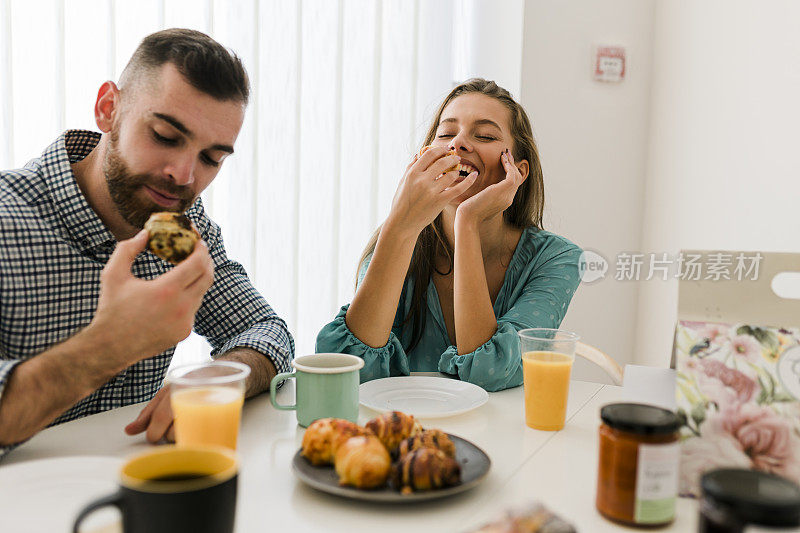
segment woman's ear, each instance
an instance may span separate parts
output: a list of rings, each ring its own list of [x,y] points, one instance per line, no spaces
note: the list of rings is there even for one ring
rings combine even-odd
[[[119,112],[120,100],[120,92],[116,85],[110,81],[106,81],[100,87],[94,109],[94,113],[97,126],[104,133],[111,131],[115,116]]]
[[[523,183],[527,179],[529,172],[529,164],[527,160],[523,160],[515,163],[522,177]]]

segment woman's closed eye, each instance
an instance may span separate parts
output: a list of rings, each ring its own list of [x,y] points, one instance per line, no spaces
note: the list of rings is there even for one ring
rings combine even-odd
[[[493,136],[487,135],[475,135],[475,138],[482,141],[493,141],[497,140],[497,138]],[[444,134],[439,134],[438,133],[437,138],[451,138],[455,136],[454,134],[446,133],[442,133]]]

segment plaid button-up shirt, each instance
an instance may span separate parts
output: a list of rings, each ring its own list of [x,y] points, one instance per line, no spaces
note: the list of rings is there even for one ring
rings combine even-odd
[[[75,180],[70,165],[86,157],[98,143],[101,134],[85,131],[71,130],[64,133],[38,157],[19,170],[0,172],[0,402],[4,387],[15,366],[73,335],[91,322],[97,306],[101,272],[115,248],[116,240],[87,202]],[[205,296],[195,318],[194,330],[212,344],[212,356],[217,356],[236,347],[248,347],[268,356],[279,372],[287,371],[294,352],[294,343],[285,323],[251,284],[242,266],[227,258],[219,226],[209,219],[199,198],[186,213],[196,226],[207,244],[215,266],[214,283]],[[160,387],[174,352],[174,348],[134,364],[57,418],[53,424],[151,399]],[[149,252],[142,252],[132,266],[133,274],[142,279],[153,279],[169,270],[172,266]],[[0,457],[9,450],[0,446]]]

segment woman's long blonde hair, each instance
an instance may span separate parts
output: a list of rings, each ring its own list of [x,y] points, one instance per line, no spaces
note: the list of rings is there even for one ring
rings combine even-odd
[[[515,101],[509,92],[492,81],[479,78],[473,78],[455,87],[440,105],[428,131],[423,146],[433,143],[444,110],[456,97],[469,93],[478,93],[496,99],[509,109],[511,118],[510,128],[514,143],[512,150],[515,161],[527,160],[529,164],[529,175],[519,188],[510,207],[503,212],[503,218],[508,224],[521,229],[532,226],[541,229],[544,204],[544,193],[542,169],[529,118],[521,105]],[[411,306],[403,321],[412,323],[412,341],[405,351],[411,351],[420,340],[427,312],[425,295],[435,268],[437,256],[446,257],[449,265],[447,271],[438,273],[442,275],[448,275],[453,269],[453,248],[444,236],[441,213],[433,222],[424,228],[418,237],[406,277],[415,279]],[[360,259],[359,266],[374,252],[381,226],[371,237]]]

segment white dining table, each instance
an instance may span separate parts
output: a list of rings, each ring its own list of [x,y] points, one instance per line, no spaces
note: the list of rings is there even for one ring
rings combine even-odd
[[[274,410],[266,393],[245,402],[239,443],[240,471],[236,523],[236,533],[267,531],[316,532],[395,532],[424,531],[467,532],[501,515],[507,509],[538,501],[585,533],[598,533],[633,530],[602,518],[594,504],[597,471],[599,410],[602,405],[623,399],[622,388],[573,380],[570,385],[566,426],[558,433],[529,429],[525,424],[522,387],[489,394],[489,401],[475,410],[448,418],[422,419],[423,426],[437,428],[471,441],[486,452],[492,462],[488,475],[476,488],[448,498],[410,504],[383,504],[352,500],[320,492],[299,481],[292,472],[291,461],[300,446],[304,429],[297,425],[294,412]],[[48,501],[46,489],[34,501],[18,503],[11,509],[2,509],[3,494],[16,490],[9,478],[18,479],[39,462],[61,460],[80,461],[79,457],[106,458],[91,474],[106,476],[112,486],[119,466],[125,457],[151,447],[142,436],[128,437],[122,430],[141,410],[141,404],[109,411],[46,429],[7,455],[0,463],[0,531],[17,533],[71,531],[71,522],[81,505],[65,506]],[[676,521],[659,531],[696,532],[697,502],[679,498]],[[279,391],[278,400],[284,404],[293,402],[294,392],[292,380]],[[38,528],[45,524],[47,529],[31,529],[27,504],[42,511],[36,522]],[[76,483],[77,494],[70,494],[74,502],[89,502],[97,494],[82,495]],[[377,414],[362,406],[359,417],[361,424]],[[86,531],[116,531],[118,526],[106,525]]]

